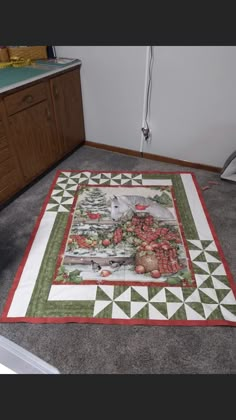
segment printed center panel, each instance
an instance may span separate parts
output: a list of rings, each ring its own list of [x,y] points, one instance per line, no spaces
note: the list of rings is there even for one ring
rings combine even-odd
[[[165,186],[131,187],[95,186],[84,185],[79,188],[68,224],[57,265],[53,284],[92,284],[141,285],[151,285],[196,286],[184,235],[179,218],[173,188],[169,185]]]

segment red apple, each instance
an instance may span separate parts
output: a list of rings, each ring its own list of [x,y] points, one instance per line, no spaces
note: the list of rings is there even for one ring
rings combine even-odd
[[[102,277],[106,277],[110,275],[111,274],[113,274],[111,272],[107,270],[104,270],[100,273]]]
[[[154,278],[158,278],[161,277],[161,274],[159,270],[154,270],[151,272],[151,276]]]
[[[110,240],[108,239],[104,239],[102,242],[103,245],[105,246],[109,246],[110,244]]]
[[[142,274],[146,271],[145,270],[144,266],[140,265],[139,265],[135,267],[135,270],[137,274]]]

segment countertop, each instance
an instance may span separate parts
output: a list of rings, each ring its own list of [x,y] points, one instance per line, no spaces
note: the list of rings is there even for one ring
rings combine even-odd
[[[58,58],[56,59],[40,60],[36,60],[32,65],[28,66],[15,68],[11,67],[0,69],[0,94],[4,93],[8,91],[32,82],[42,79],[47,76],[55,74],[65,70],[71,68],[81,65],[81,60],[77,59],[72,59]]]

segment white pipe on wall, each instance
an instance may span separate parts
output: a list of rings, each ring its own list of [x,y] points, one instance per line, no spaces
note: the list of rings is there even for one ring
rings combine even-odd
[[[150,52],[150,48],[148,45],[146,48],[145,73],[144,86],[143,109],[142,122],[141,128],[142,127],[146,126],[145,125],[146,103],[147,94],[148,82],[149,64]],[[143,152],[144,144],[145,139],[144,138],[143,132],[141,130],[141,135],[140,150],[141,154]]]

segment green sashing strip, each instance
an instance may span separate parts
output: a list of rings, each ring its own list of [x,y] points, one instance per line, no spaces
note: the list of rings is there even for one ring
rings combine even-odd
[[[75,301],[49,301],[45,304],[44,309],[38,312],[35,316],[44,317],[81,317],[81,318],[85,317],[89,317],[89,318],[93,317],[94,310],[95,300],[91,301]]]
[[[61,245],[63,239],[66,226],[68,221],[69,213],[58,213],[55,220],[54,224],[45,252],[41,265],[38,277],[31,298],[30,303],[27,310],[26,316],[30,317],[37,316],[45,316],[45,304],[47,300],[51,285],[52,280],[55,270],[55,268]]]
[[[198,234],[192,214],[188,201],[186,194],[181,177],[182,176],[176,174],[171,176],[174,188],[174,192],[176,200],[178,210],[181,218],[181,222],[183,226],[185,235],[188,240],[198,240],[199,238]]]

